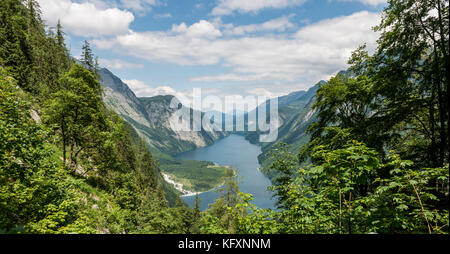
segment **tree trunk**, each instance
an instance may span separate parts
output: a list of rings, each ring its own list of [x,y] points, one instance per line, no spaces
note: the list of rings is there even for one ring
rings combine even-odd
[[[446,47],[448,47],[448,41],[446,42],[444,37],[448,36],[448,32],[445,32],[444,27],[444,22],[442,18],[442,12],[441,1],[439,0],[437,2],[438,14],[439,26],[439,30],[441,41],[440,39],[443,54],[445,61],[444,66],[445,64],[446,74],[446,88],[447,92],[445,110],[447,114],[446,118],[447,124],[447,152],[450,153],[450,114],[449,110],[450,106],[450,57],[449,52]],[[445,158],[447,159],[447,163],[449,162],[449,158]]]
[[[439,118],[440,126],[439,130],[440,134],[439,147],[439,167],[444,166],[445,155],[445,151],[447,147],[446,142],[447,144],[447,137],[445,125],[445,120],[446,116],[444,106],[445,102],[443,100],[443,93],[441,85],[441,78],[439,64],[439,58],[437,50],[437,46],[434,42],[434,71],[436,76],[434,80],[436,84],[437,90],[438,100]]]

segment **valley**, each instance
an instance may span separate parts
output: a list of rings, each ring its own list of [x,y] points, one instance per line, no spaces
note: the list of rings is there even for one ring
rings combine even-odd
[[[208,204],[213,202],[218,196],[213,190],[221,186],[230,166],[240,175],[244,172],[252,172],[258,176],[257,180],[242,178],[240,184],[241,189],[250,191],[248,193],[255,195],[255,203],[265,208],[274,208],[273,201],[270,200],[272,193],[266,189],[277,176],[277,172],[269,171],[270,160],[268,156],[272,148],[281,142],[288,144],[291,151],[296,151],[309,140],[306,130],[315,118],[315,113],[311,108],[314,101],[314,95],[322,81],[306,91],[294,92],[278,98],[277,110],[279,111],[279,134],[276,142],[264,143],[259,142],[260,131],[252,132],[246,131],[242,132],[208,131],[202,130],[198,132],[193,131],[175,132],[168,121],[175,110],[169,107],[173,96],[169,95],[143,98],[138,98],[128,86],[106,68],[100,70],[104,94],[103,100],[108,107],[123,117],[140,137],[144,139],[147,145],[159,162],[160,168],[167,182],[171,183],[180,195],[189,195],[183,199],[192,206],[194,193],[201,193],[202,208],[206,209]],[[244,115],[246,130],[249,128],[248,117],[249,112],[242,112]],[[232,156],[224,156],[223,152],[231,150],[238,153]],[[270,100],[253,110],[257,112],[264,106],[268,107]],[[225,149],[220,148],[225,144],[232,146]],[[246,151],[246,146],[250,147],[250,152]]]
[[[268,1],[222,0],[218,1],[82,0],[0,0],[0,234],[17,234],[21,244],[27,235],[61,234],[74,235],[99,234],[174,234],[154,244],[139,236],[147,246],[177,249],[175,240],[188,237],[200,234],[232,234],[219,238],[240,241],[238,236],[275,234],[273,247],[284,245],[278,240],[292,238],[294,247],[299,247],[299,237],[285,235],[327,234],[323,239],[330,239],[330,234],[385,235],[408,234],[433,236],[449,233],[450,65],[448,0]]]
[[[260,146],[249,143],[244,137],[240,135],[233,134],[205,148],[201,148],[175,156],[179,159],[200,160],[208,160],[221,165],[230,165],[237,173],[234,178],[237,182],[241,191],[252,194],[254,198],[253,204],[261,208],[275,208],[275,199],[272,198],[273,193],[267,189],[272,183],[260,170],[260,165],[258,161],[258,156],[261,152]],[[214,201],[219,198],[224,190],[220,188],[216,188],[213,190],[198,194],[201,201],[200,206],[201,210],[207,210]],[[182,198],[189,206],[194,206],[195,200],[195,196],[186,196]]]
[[[192,131],[174,131],[169,121],[175,109],[170,108],[170,104],[173,97],[171,95],[142,98],[138,98],[129,87],[111,72],[107,69],[103,68],[99,72],[101,76],[101,83],[104,89],[104,93],[103,100],[105,104],[109,108],[118,114],[129,124],[129,128],[145,141],[146,145],[159,162],[161,171],[171,175],[176,182],[183,183],[184,192],[200,192],[212,189],[220,185],[227,170],[226,166],[216,166],[210,162],[190,160],[183,160],[175,159],[173,155],[211,145],[216,141],[230,135],[225,132],[209,132],[202,129],[200,132]],[[177,190],[179,195],[184,193],[181,190]]]

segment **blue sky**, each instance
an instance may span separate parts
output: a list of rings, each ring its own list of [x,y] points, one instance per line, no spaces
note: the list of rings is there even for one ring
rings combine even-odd
[[[87,40],[91,42],[94,52],[100,59],[102,64],[126,82],[138,96],[152,96],[160,94],[190,95],[192,88],[202,88],[203,93],[217,96],[232,95],[265,95],[270,97],[283,95],[293,91],[304,90],[346,68],[351,51],[366,42],[370,51],[375,49],[377,36],[370,28],[379,23],[380,13],[386,4],[384,0],[178,0],[39,0],[46,23],[52,27],[60,19],[67,34],[67,42],[74,56],[79,56],[82,41]]]

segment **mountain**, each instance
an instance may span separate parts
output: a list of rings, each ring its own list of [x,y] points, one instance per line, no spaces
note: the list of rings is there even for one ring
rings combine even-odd
[[[138,98],[128,86],[116,76],[106,68],[102,68],[99,72],[101,76],[101,83],[104,88],[104,95],[103,99],[106,105],[121,116],[134,128],[141,137],[145,139],[153,152],[170,154],[172,155],[195,149],[195,148],[207,146],[212,144],[217,140],[227,136],[227,133],[222,131],[207,131],[202,128],[201,131],[183,131],[178,130],[180,123],[172,119],[176,109],[169,107],[174,97],[170,95],[164,96],[158,96],[146,98]],[[191,115],[199,112],[188,108]],[[202,116],[205,114],[200,112]]]
[[[314,102],[316,91],[318,90],[319,86],[325,83],[325,81],[321,81],[307,91],[294,92],[285,96],[278,97],[278,113],[279,121],[278,136],[275,142],[261,143],[259,141],[260,132],[248,132],[244,133],[246,139],[252,143],[261,145],[262,149],[262,154],[257,158],[262,165],[263,172],[272,179],[275,177],[276,173],[268,171],[268,166],[270,162],[268,159],[268,153],[276,144],[285,143],[289,145],[289,150],[294,153],[297,153],[301,146],[308,142],[310,137],[305,133],[310,124],[316,120],[316,112],[311,108]],[[269,100],[257,107],[256,111],[262,107],[267,107],[270,103]]]
[[[172,128],[176,124],[172,117],[176,110],[170,106],[174,96],[170,95],[142,98],[138,98],[128,86],[107,69],[103,68],[99,72],[102,78],[101,82],[104,88],[104,103],[124,118],[149,145],[154,154],[168,154],[172,155],[197,148],[211,145],[217,140],[226,136],[228,132],[222,131],[207,131],[203,129],[199,131],[178,131]],[[267,154],[277,143],[285,143],[289,145],[292,152],[296,153],[310,138],[306,133],[307,128],[315,119],[316,115],[312,108],[315,94],[321,84],[326,82],[321,81],[306,91],[297,91],[284,96],[278,97],[278,109],[279,125],[277,138],[274,142],[266,143],[259,142],[260,132],[235,132],[242,135],[252,143],[261,145],[262,153],[258,158],[265,174],[272,178],[275,176],[266,169],[269,162]],[[173,165],[177,163],[172,158],[163,156],[161,161],[163,165]],[[270,99],[255,109],[257,116],[259,110],[270,105]],[[217,113],[225,117],[226,113],[212,112],[200,113],[203,117],[206,114],[213,115]],[[248,128],[248,113],[244,115],[246,128]],[[192,109],[188,109],[189,114],[199,113]],[[226,127],[224,121],[222,127]]]
[[[306,91],[296,91],[298,92],[293,92],[285,96],[282,96],[278,98],[278,100],[279,106],[283,106],[288,105],[295,101],[299,99],[305,94],[308,92]]]

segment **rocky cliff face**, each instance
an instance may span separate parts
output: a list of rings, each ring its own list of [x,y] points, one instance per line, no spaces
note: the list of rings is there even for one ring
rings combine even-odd
[[[253,143],[258,143],[262,146],[263,151],[274,143],[278,142],[281,140],[286,143],[290,144],[294,142],[298,139],[304,136],[304,132],[309,125],[315,118],[314,111],[310,110],[314,100],[314,96],[319,86],[324,81],[322,81],[317,84],[306,91],[294,92],[285,96],[278,97],[278,136],[276,142],[270,143],[259,143],[259,138],[261,134],[259,131],[255,132],[245,132],[246,139]],[[269,100],[259,106],[255,109],[257,116],[258,110],[269,105],[270,101]],[[300,133],[296,130],[301,130],[304,131]]]
[[[277,176],[275,172],[268,172],[267,167],[269,162],[268,157],[269,152],[277,143],[284,143],[288,144],[291,152],[296,153],[304,144],[308,142],[310,138],[307,134],[307,129],[316,119],[317,115],[316,111],[311,108],[315,100],[315,95],[320,85],[325,81],[321,81],[307,91],[296,92],[278,98],[278,112],[280,125],[278,131],[278,136],[276,142],[266,143],[259,143],[258,139],[260,134],[259,132],[251,132],[245,133],[246,139],[253,143],[258,143],[262,146],[262,154],[258,156],[259,161],[263,166],[263,172],[272,179],[276,178]],[[264,107],[268,102],[259,106],[260,107]]]
[[[179,130],[178,122],[173,120],[173,116],[177,109],[169,107],[173,97],[169,95],[146,98],[137,98],[128,86],[107,69],[101,69],[99,72],[102,78],[101,83],[104,88],[104,101],[106,105],[120,115],[135,128],[138,134],[145,139],[150,146],[158,151],[171,154],[175,154],[212,144],[217,140],[226,136],[227,132],[217,131],[207,131],[202,128],[201,131],[191,131]],[[187,110],[192,114],[194,112],[191,108]]]

